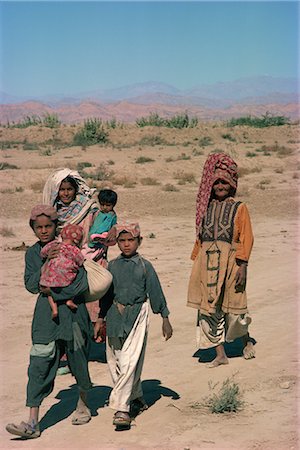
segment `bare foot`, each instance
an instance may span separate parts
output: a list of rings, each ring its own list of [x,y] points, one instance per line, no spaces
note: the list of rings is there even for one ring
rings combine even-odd
[[[226,356],[221,358],[217,357],[210,363],[208,364],[207,365],[208,368],[214,368],[219,366],[220,365],[224,365],[228,364],[228,360]]]
[[[255,357],[255,351],[253,343],[250,341],[249,340],[243,350],[243,353],[244,359],[251,359]]]

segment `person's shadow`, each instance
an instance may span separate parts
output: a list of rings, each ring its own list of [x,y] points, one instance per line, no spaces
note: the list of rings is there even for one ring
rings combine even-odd
[[[243,356],[243,342],[241,338],[237,338],[236,340],[230,343],[225,342],[224,347],[225,352],[228,358],[232,358],[239,357]],[[215,359],[216,355],[215,347],[203,350],[199,349],[193,355],[193,357],[198,358],[198,363],[206,363],[211,362]],[[256,340],[250,336],[250,339],[255,346]]]
[[[52,406],[40,420],[40,428],[41,432],[53,426],[57,423],[67,418],[75,411],[78,399],[78,388],[76,384],[72,384],[69,389],[60,390],[55,398],[60,399],[60,402]],[[103,408],[106,404],[111,391],[111,387],[105,386],[95,386],[89,391],[87,400],[92,416],[98,416],[98,408]]]
[[[175,400],[179,400],[180,396],[177,392],[161,385],[161,381],[156,379],[150,379],[148,380],[142,381],[142,387],[144,395],[145,402],[146,402],[149,408],[155,404],[161,397],[169,397]]]

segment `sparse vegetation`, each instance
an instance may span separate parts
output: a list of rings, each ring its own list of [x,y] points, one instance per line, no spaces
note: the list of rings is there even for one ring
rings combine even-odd
[[[0,228],[0,235],[3,237],[11,237],[15,236],[15,234],[11,228],[4,226]]]
[[[234,137],[229,133],[224,133],[223,135],[222,133],[222,138],[228,140],[232,142],[236,142],[236,138]]]
[[[293,153],[293,149],[292,149],[288,147],[278,145],[278,144],[276,141],[275,144],[271,145],[264,145],[260,148],[256,149],[256,152],[261,153],[265,156],[269,156],[273,153],[278,153],[276,154],[280,157],[284,157],[289,156]]]
[[[167,183],[163,188],[164,191],[169,192],[177,192],[180,190],[177,187],[172,184]]]
[[[195,177],[196,176],[192,173],[185,172],[181,171],[176,171],[178,172],[174,173],[174,178],[178,180],[178,184],[183,185],[187,183],[192,183],[196,182]]]
[[[277,116],[273,115],[268,112],[261,117],[251,116],[251,115],[235,118],[230,119],[227,123],[227,127],[244,126],[248,126],[258,128],[262,128],[274,126],[280,126],[290,124],[290,118],[283,116]]]
[[[211,412],[218,414],[227,412],[231,413],[240,411],[244,404],[239,386],[232,378],[228,378],[223,382],[221,387],[217,393],[214,391],[219,383],[212,385],[212,382],[209,382],[209,388],[212,394],[208,396],[200,406],[208,408]]]
[[[88,146],[98,144],[105,144],[108,140],[108,133],[104,129],[101,119],[91,118],[84,121],[84,125],[74,136],[73,141],[73,145],[80,146]]]
[[[198,143],[200,147],[203,147],[213,145],[213,141],[211,137],[207,136],[205,136],[201,138]]]
[[[153,186],[158,185],[160,184],[156,178],[148,177],[144,177],[146,178],[142,178],[140,181],[142,185]]]
[[[138,157],[135,161],[135,163],[140,164],[142,164],[150,162],[154,162],[154,160],[152,158],[144,156],[142,156]]]
[[[138,127],[153,126],[161,127],[176,128],[180,129],[185,128],[192,128],[197,126],[198,122],[197,116],[190,118],[187,113],[181,114],[176,115],[170,118],[164,118],[160,117],[157,113],[152,113],[147,117],[142,117],[136,120],[136,124]]]
[[[138,144],[140,145],[147,146],[145,145],[151,146],[162,145],[167,144],[165,140],[160,136],[156,135],[149,135],[147,136],[143,136],[139,142]]]
[[[19,167],[15,166],[17,165],[7,163],[5,162],[1,162],[0,165],[0,170],[15,169],[19,169]]]
[[[256,166],[251,168],[243,167],[239,167],[238,173],[240,178],[241,177],[253,173],[258,173],[262,171],[262,167],[260,166]]]

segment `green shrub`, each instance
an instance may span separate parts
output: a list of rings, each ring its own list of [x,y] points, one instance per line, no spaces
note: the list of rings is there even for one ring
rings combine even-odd
[[[158,185],[160,184],[157,179],[150,177],[146,177],[140,180],[142,185],[152,186],[153,185]]]
[[[138,164],[142,164],[150,162],[154,162],[154,160],[152,158],[143,156],[138,157],[135,161]]]
[[[46,127],[51,128],[56,128],[60,126],[61,122],[59,119],[57,114],[56,113],[50,114],[51,113],[46,113],[43,118],[42,120],[42,124]]]
[[[208,136],[205,136],[201,138],[198,143],[200,147],[203,147],[208,146],[213,144],[212,138]]]
[[[250,115],[237,118],[233,118],[228,121],[227,124],[228,127],[232,127],[240,125],[243,125],[252,127],[261,128],[273,126],[280,126],[290,124],[290,118],[283,116],[275,116],[266,111],[266,114],[261,117],[253,116]]]
[[[165,119],[161,118],[157,113],[149,113],[151,114],[147,117],[142,117],[136,120],[136,124],[138,127],[151,126],[156,126],[160,127],[161,126],[165,126]]]
[[[166,184],[163,188],[164,191],[169,192],[177,192],[180,190],[177,187],[172,184],[168,184],[170,183]]]
[[[236,139],[229,133],[224,133],[226,134],[222,134],[222,138],[225,139],[226,139],[232,142],[236,142]]]
[[[149,126],[153,126],[173,128],[180,128],[178,129],[187,128],[192,128],[197,126],[198,122],[197,117],[189,118],[188,113],[180,114],[176,115],[170,118],[164,118],[160,117],[157,113],[152,113],[147,117],[142,117],[136,120],[136,125],[139,127]]]
[[[23,145],[23,150],[28,151],[32,151],[39,150],[39,145],[37,143],[33,143],[25,142]]]
[[[4,162],[3,162],[1,163],[0,164],[0,170],[13,169],[18,169],[20,168],[15,165]]]
[[[100,143],[106,143],[108,140],[108,133],[104,129],[103,124],[101,120],[96,118],[92,118],[84,121],[84,125],[74,136],[73,141],[73,145],[84,146],[94,145]]]
[[[153,146],[166,144],[166,142],[161,136],[155,135],[148,135],[142,137],[138,144],[143,146],[146,145]]]
[[[213,392],[210,396],[206,398],[205,402],[205,406],[209,408],[212,413],[236,412],[243,408],[243,402],[241,399],[241,393],[238,384],[228,377],[223,383],[218,393]],[[214,391],[214,390],[218,383],[214,386],[209,382],[210,391]]]

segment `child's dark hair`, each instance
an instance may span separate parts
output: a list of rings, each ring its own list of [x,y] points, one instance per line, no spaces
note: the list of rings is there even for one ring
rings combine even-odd
[[[102,204],[110,204],[113,206],[115,206],[117,202],[117,199],[118,197],[116,192],[112,190],[108,189],[101,189],[99,192],[98,197],[99,203]]]

